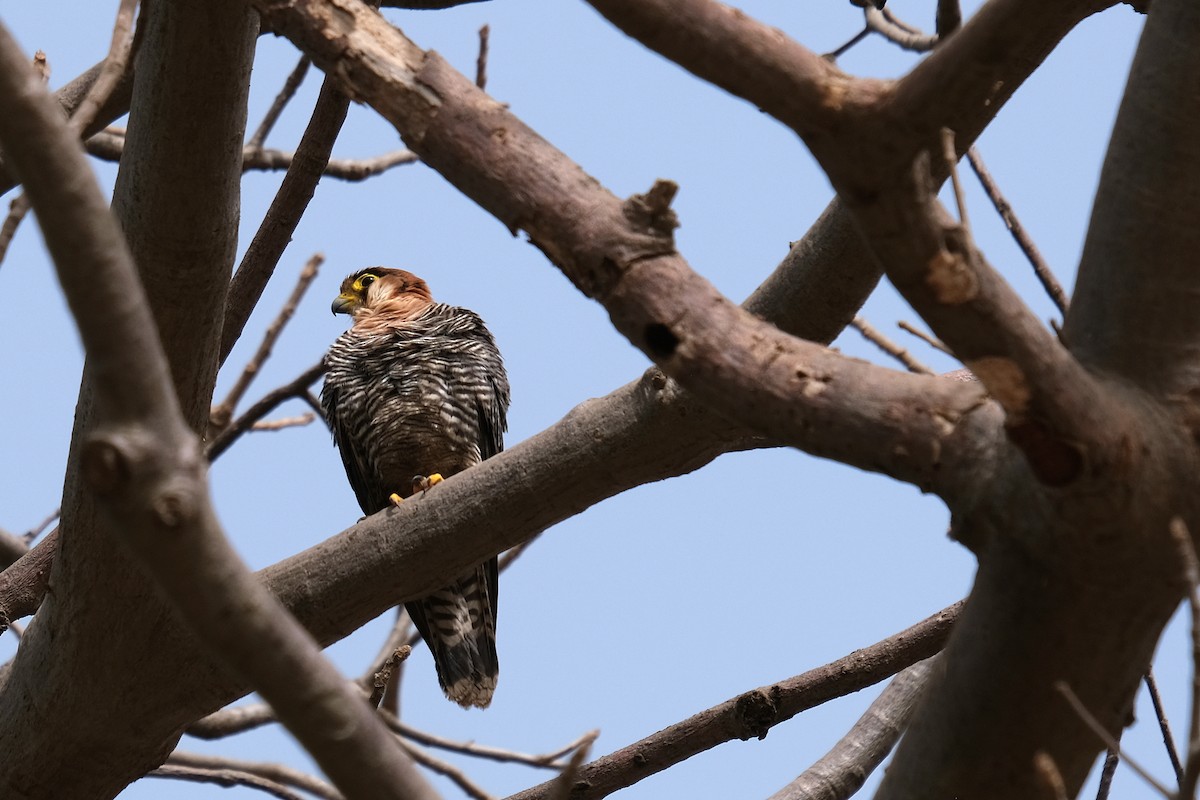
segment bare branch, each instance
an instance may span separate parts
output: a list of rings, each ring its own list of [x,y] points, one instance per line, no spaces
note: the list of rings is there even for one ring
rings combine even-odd
[[[1048,796],[1048,800],[1070,800],[1061,774],[1052,757],[1044,751],[1040,751],[1034,755],[1034,764],[1035,770],[1040,778]]]
[[[1109,796],[1112,781],[1120,761],[1120,753],[1110,750],[1106,754],[1098,783],[1096,800],[1106,800]],[[1063,797],[1065,798],[1065,788],[1064,786]]]
[[[560,775],[553,782],[553,786],[548,796],[548,800],[570,800],[578,773],[589,754],[594,738],[585,742],[573,753],[569,761],[562,770]]]
[[[486,89],[487,77],[487,66],[489,51],[489,46],[490,26],[485,24],[480,28],[478,33],[479,39],[479,50],[476,62],[476,75],[475,82],[477,87],[481,90]]]
[[[252,382],[272,352],[275,343],[290,320],[315,277],[325,258],[321,253],[312,256],[301,270],[292,292],[273,321],[268,327],[258,348],[247,363],[224,400],[212,409],[209,422],[210,434],[222,431],[229,425],[234,411]]]
[[[943,646],[962,604],[953,605],[902,632],[827,665],[779,683],[753,690],[705,711],[582,767],[572,800],[596,800],[726,741],[764,737],[770,728],[811,707],[861,689],[935,654]],[[546,800],[555,789],[553,780],[511,796],[508,800]]]
[[[314,414],[309,412],[297,416],[285,417],[272,420],[264,420],[256,422],[251,426],[251,431],[277,431],[295,427],[302,427],[311,424],[316,418]]]
[[[945,38],[955,32],[961,26],[962,16],[959,0],[938,0],[936,13],[935,28],[939,39]]]
[[[395,167],[417,163],[418,158],[411,150],[399,149],[370,158],[362,159],[350,159],[330,158],[325,165],[321,175],[351,182],[362,181],[381,174]],[[289,169],[297,157],[295,153],[272,149],[252,149],[248,147],[243,150],[243,171],[276,171]],[[107,161],[119,162],[124,148],[124,134],[116,129],[108,129],[89,138],[85,144],[89,154]]]
[[[214,461],[246,431],[286,400],[297,397],[302,397],[310,385],[327,371],[323,360],[306,370],[292,381],[269,392],[208,443],[207,457],[210,462]]]
[[[248,705],[225,708],[214,712],[192,723],[185,731],[186,735],[205,740],[215,740],[278,722],[278,718],[267,703],[256,703]]]
[[[71,127],[77,136],[83,136],[96,120],[97,116],[117,88],[130,63],[134,39],[133,33],[134,15],[138,0],[120,0],[109,50],[95,82],[71,117]]]
[[[1200,567],[1193,539],[1184,521],[1176,516],[1170,523],[1170,532],[1178,551],[1187,588],[1187,600],[1190,613],[1191,631],[1192,684],[1187,755],[1184,765],[1183,777],[1179,785],[1179,797],[1192,798],[1196,796],[1197,784],[1200,780]]]
[[[167,765],[147,772],[146,777],[173,779],[199,783],[211,783],[224,787],[240,786],[259,790],[281,800],[305,800],[301,796],[291,791],[284,785],[251,773],[231,768],[209,768],[175,765]]]
[[[909,352],[885,336],[861,317],[855,317],[852,324],[867,340],[903,364],[908,371],[918,374],[933,375],[933,371],[913,357]]]
[[[1161,698],[1152,670],[1148,670],[1144,677],[1144,681],[1148,691],[1162,736],[1164,745],[1176,776],[1177,783],[1182,784],[1184,772]]]
[[[402,748],[413,760],[431,770],[449,779],[474,800],[495,800],[494,796],[484,790],[467,777],[465,773],[452,764],[436,757],[418,746],[407,742],[400,741]],[[385,710],[381,714],[388,714]]]
[[[343,795],[328,783],[316,777],[282,764],[266,762],[258,762],[175,750],[168,756],[167,765],[212,770],[231,770],[257,776],[284,786],[290,786],[307,792],[325,800],[344,800]]]
[[[904,321],[897,322],[898,327],[923,341],[931,347],[953,358],[954,354],[945,344],[916,327],[911,324]]]
[[[36,546],[17,559],[0,573],[0,632],[15,620],[33,614],[40,605],[47,589],[50,576],[50,568],[58,546],[58,530],[57,528]]]
[[[247,142],[246,149],[251,150],[258,150],[262,148],[266,138],[274,126],[286,106],[294,96],[304,79],[311,64],[311,60],[307,55],[302,55],[297,64],[286,80],[283,86],[265,115],[259,126]]]
[[[1064,316],[1066,315],[1068,302],[1064,290],[1043,258],[1033,241],[1019,221],[1012,209],[983,163],[976,147],[970,147],[967,153],[968,160],[981,185],[1016,242],[1029,261],[1038,280]]]
[[[851,729],[830,751],[787,786],[770,796],[769,800],[846,800],[860,789],[867,778],[889,754],[902,734],[926,687],[930,683],[939,655],[910,666],[895,677]]]
[[[1069,685],[1062,681],[1056,681],[1055,688],[1066,700],[1076,714],[1095,735],[1103,742],[1110,752],[1115,752],[1121,755],[1130,768],[1135,772],[1147,783],[1166,798],[1173,797],[1172,793],[1155,779],[1137,762],[1121,751],[1120,744],[1084,705]]]
[[[1121,376],[1145,390],[1163,396],[1191,391],[1199,380],[1196,353],[1200,343],[1200,315],[1196,315],[1193,298],[1200,289],[1200,274],[1189,265],[1200,248],[1200,228],[1195,223],[1193,196],[1200,181],[1200,154],[1191,144],[1191,134],[1200,127],[1200,109],[1191,75],[1200,74],[1200,50],[1189,45],[1200,36],[1200,6],[1190,3],[1162,3],[1146,19],[1103,166],[1069,312],[1064,325],[1064,338],[1083,362]]]
[[[246,251],[230,285],[219,357],[222,363],[232,350],[295,230],[315,191],[318,182],[329,160],[335,140],[345,120],[350,101],[337,87],[333,79],[326,76],[309,123],[302,137],[294,158],[259,228]]]
[[[30,202],[25,194],[21,193],[11,201],[8,215],[0,226],[0,262],[2,262],[20,224],[30,209]]]

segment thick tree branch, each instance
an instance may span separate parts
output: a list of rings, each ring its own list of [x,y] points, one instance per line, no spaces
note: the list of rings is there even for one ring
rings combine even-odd
[[[962,606],[958,603],[885,640],[826,665],[781,682],[751,690],[581,767],[570,796],[574,800],[597,800],[719,744],[734,739],[764,738],[772,727],[816,705],[865,688],[937,653],[945,642]],[[553,780],[511,796],[508,800],[544,800],[555,786]]]
[[[1200,384],[1200,316],[1195,313],[1200,276],[1193,263],[1200,246],[1200,232],[1193,215],[1200,202],[1200,145],[1194,133],[1200,125],[1200,100],[1195,91],[1195,76],[1200,73],[1200,51],[1191,45],[1200,34],[1200,8],[1191,2],[1154,2],[1135,58],[1101,176],[1064,337],[1083,361],[1122,375],[1146,389],[1164,394],[1194,392]]]

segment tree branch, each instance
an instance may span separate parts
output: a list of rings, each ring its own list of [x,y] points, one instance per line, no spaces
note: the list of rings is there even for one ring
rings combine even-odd
[[[846,800],[860,789],[867,778],[889,754],[902,734],[928,683],[931,670],[936,669],[937,657],[932,657],[906,668],[895,677],[844,737],[825,755],[788,785],[771,796],[768,800]]]
[[[1200,179],[1200,151],[1192,134],[1200,124],[1200,107],[1192,77],[1200,73],[1200,51],[1190,45],[1200,33],[1200,10],[1190,3],[1165,1],[1152,3],[1105,160],[1081,261],[1071,308],[1064,327],[1064,338],[1083,362],[1116,373],[1159,395],[1192,391],[1200,384],[1200,316],[1195,313],[1194,297],[1200,290],[1200,276],[1192,265],[1200,244],[1200,232],[1193,219]]]
[[[734,739],[764,738],[770,728],[812,707],[862,689],[937,653],[945,642],[962,606],[959,602],[899,633],[829,664],[781,682],[744,693],[582,767],[571,794],[572,800],[597,800],[719,744]],[[552,780],[511,796],[507,800],[543,800],[556,784]]]

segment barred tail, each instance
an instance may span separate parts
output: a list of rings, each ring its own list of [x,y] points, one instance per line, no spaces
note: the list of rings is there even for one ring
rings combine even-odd
[[[498,662],[495,638],[495,558],[462,576],[452,585],[419,600],[408,603],[406,607],[432,652],[439,682],[447,697],[462,706],[486,708],[490,704],[498,676]]]

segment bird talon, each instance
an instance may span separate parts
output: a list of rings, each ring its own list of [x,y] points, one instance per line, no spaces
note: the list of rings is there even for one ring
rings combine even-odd
[[[417,475],[413,477],[412,482],[414,493],[418,491],[422,492],[426,492],[433,486],[444,481],[443,477],[438,473],[433,473],[428,476]]]
[[[392,493],[389,497],[389,502],[395,507],[399,507],[404,501],[404,499],[396,493]]]

